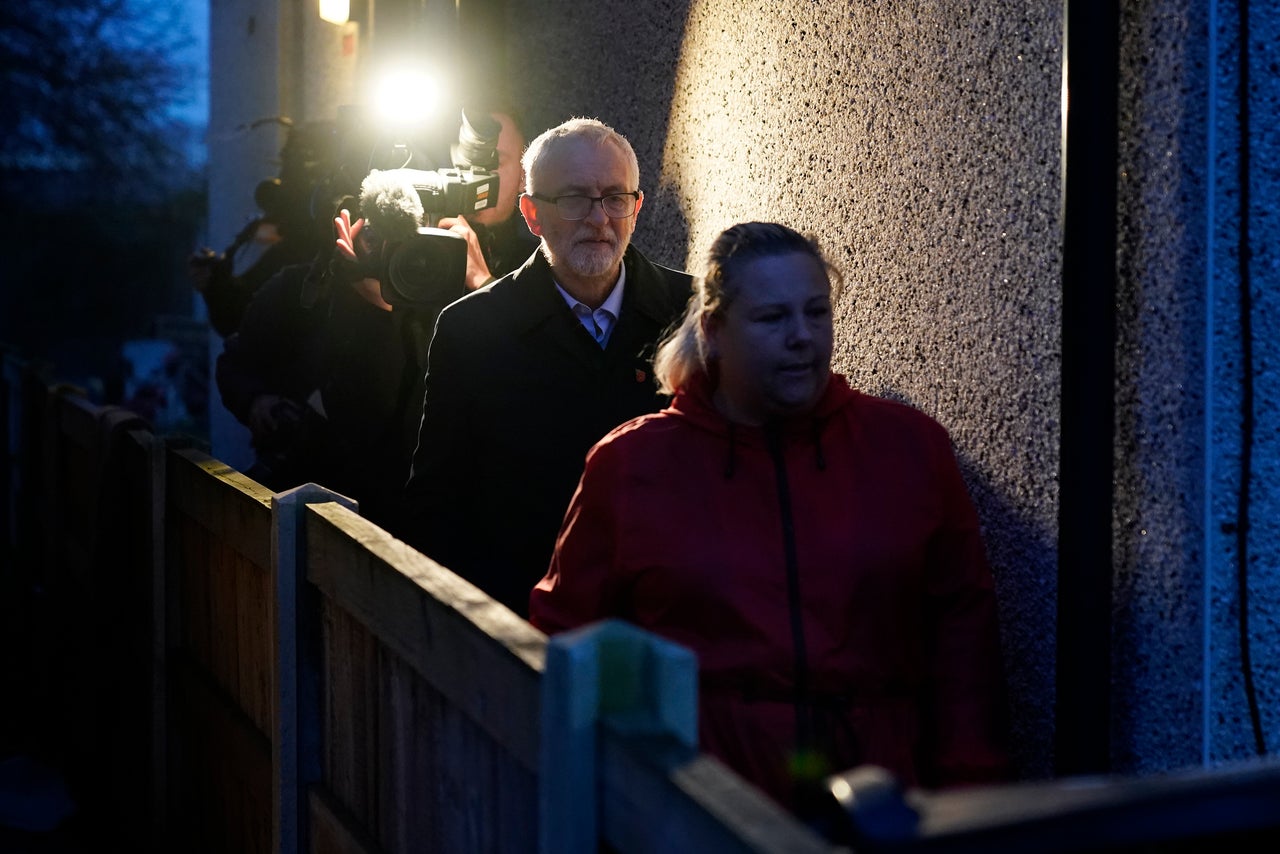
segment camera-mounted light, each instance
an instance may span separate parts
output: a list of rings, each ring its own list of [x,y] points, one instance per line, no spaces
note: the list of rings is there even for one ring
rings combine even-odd
[[[423,69],[399,68],[387,72],[380,77],[372,92],[371,102],[375,119],[380,127],[407,130],[424,127],[439,112],[441,98],[440,81]]]
[[[342,25],[348,23],[350,12],[350,0],[319,0],[319,15],[322,20],[337,25]]]

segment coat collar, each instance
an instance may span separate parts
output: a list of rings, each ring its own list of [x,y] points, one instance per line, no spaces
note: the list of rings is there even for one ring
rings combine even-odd
[[[533,253],[523,265],[506,277],[525,331],[531,330],[558,316],[573,317],[556,289],[551,268],[541,250]],[[649,320],[649,324],[664,324],[670,309],[665,302],[661,271],[632,245],[628,245],[623,258],[627,281],[619,324],[626,322],[630,313],[635,312]],[[491,286],[496,288],[504,285],[501,281]]]
[[[690,379],[688,385],[677,393],[668,409],[715,433],[726,434],[732,429],[740,439],[753,437],[762,444],[766,428],[731,424],[715,407],[713,401],[714,384],[705,371],[698,371]],[[855,404],[861,394],[850,386],[844,376],[833,371],[829,376],[826,386],[813,407],[809,412],[775,422],[771,427],[779,430],[785,435],[809,433],[814,422],[823,423],[839,410]]]

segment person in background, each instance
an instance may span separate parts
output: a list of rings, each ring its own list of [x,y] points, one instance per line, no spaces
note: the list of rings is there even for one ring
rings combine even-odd
[[[405,492],[405,517],[397,535],[524,617],[530,589],[545,570],[564,511],[579,476],[586,451],[616,424],[663,406],[648,361],[659,337],[679,315],[691,293],[691,277],[651,262],[630,243],[643,202],[637,157],[624,136],[599,120],[575,118],[543,133],[530,144],[523,157],[526,185],[519,207],[531,231],[541,239],[540,250],[517,270],[449,305],[440,315],[430,349],[419,436]]]
[[[215,333],[224,339],[236,331],[253,296],[267,281],[284,267],[311,262],[327,243],[312,221],[310,214],[311,164],[323,160],[328,128],[322,125],[291,126],[281,153],[281,177],[262,180],[254,190],[254,202],[261,213],[246,224],[221,254],[204,246],[188,258],[188,272],[194,289],[204,301],[209,324]]]
[[[675,396],[670,407],[619,426],[591,449],[545,576],[530,593],[530,622],[550,634],[609,617],[622,618],[690,648],[699,658],[700,736],[704,748],[780,803],[802,814],[824,776],[866,763],[886,767],[906,786],[939,787],[1004,779],[1008,773],[1003,683],[995,598],[978,521],[943,426],[912,407],[859,393],[831,369],[833,272],[816,243],[785,225],[753,222],[731,226],[713,242],[701,284],[679,327],[658,349],[654,369],[662,390]]]
[[[257,459],[246,473],[277,492],[310,480],[357,500],[361,514],[387,528],[393,525],[417,436],[428,347],[437,314],[446,303],[522,263],[534,252],[537,242],[515,211],[522,181],[520,157],[525,138],[512,108],[495,109],[488,113],[497,123],[498,200],[495,206],[469,215],[444,217],[435,225],[467,241],[466,268],[458,280],[429,287],[420,302],[393,305],[384,299],[378,258],[400,239],[414,233],[424,212],[412,186],[396,179],[396,170],[372,171],[362,182],[359,217],[344,209],[337,215],[333,261],[287,268],[255,294],[236,333],[228,338],[215,368],[225,406],[251,430]],[[382,234],[367,225],[368,221],[380,222]],[[400,197],[387,204],[387,196],[399,192]]]

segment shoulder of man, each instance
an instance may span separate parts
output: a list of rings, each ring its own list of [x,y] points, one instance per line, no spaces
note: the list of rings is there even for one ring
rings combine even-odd
[[[544,280],[549,288],[552,280],[549,267],[540,252],[532,254],[520,267],[449,304],[440,313],[437,323],[437,330],[464,324],[471,328],[481,325],[502,324],[506,322],[523,322],[521,318],[527,318],[532,307],[540,302],[537,284]]]
[[[693,277],[688,273],[653,262],[634,246],[629,246],[624,257],[628,274],[628,289],[634,281],[639,298],[638,304],[650,313],[665,320],[672,312],[682,311],[693,291]]]
[[[500,278],[523,266],[540,245],[539,239],[530,232],[522,216],[517,213],[509,220],[489,228],[491,240],[481,242],[486,248],[485,256],[495,277]]]

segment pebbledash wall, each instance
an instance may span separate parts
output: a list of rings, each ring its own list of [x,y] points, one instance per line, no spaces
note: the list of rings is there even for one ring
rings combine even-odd
[[[837,367],[866,391],[905,401],[936,417],[950,430],[982,520],[998,585],[1018,761],[1028,778],[1053,775],[1061,405],[1064,3],[1035,0],[788,0],[506,0],[505,29],[490,46],[533,133],[575,114],[600,117],[630,137],[639,154],[646,200],[634,242],[659,262],[695,269],[714,234],[736,221],[774,218],[815,234],[846,277],[837,322]],[[1120,2],[1116,359],[1115,400],[1111,729],[1111,770],[1141,773],[1248,758],[1257,751],[1240,653],[1247,649],[1265,749],[1280,746],[1280,543],[1276,469],[1280,454],[1276,223],[1269,201],[1277,194],[1277,4],[1225,0]],[[253,85],[281,111],[326,120],[351,93],[297,82],[354,67],[337,28],[320,24],[310,3],[235,0],[214,4],[211,226],[230,227],[263,173],[261,150],[217,152],[217,137],[253,117],[235,87]],[[262,31],[247,32],[254,14],[274,21],[270,57],[235,66]],[[1241,644],[1240,564],[1245,564],[1248,645]],[[1090,27],[1093,4],[1074,2],[1072,27]],[[376,15],[410,4],[376,0]],[[502,4],[461,1],[489,15]]]
[[[982,516],[998,586],[1020,761],[1029,777],[1053,773],[1062,289],[1062,100],[1064,2],[844,0],[659,0],[651,3],[508,0],[512,81],[542,127],[574,114],[597,116],[622,130],[638,148],[646,197],[635,241],[663,262],[694,265],[718,229],[744,219],[778,219],[814,233],[846,275],[846,290],[838,316],[837,366],[860,388],[914,404],[949,427]],[[1242,116],[1238,94],[1241,21],[1235,2],[1120,2],[1119,132],[1112,736],[1112,769],[1139,773],[1251,756],[1255,749],[1240,661],[1236,534],[1241,464],[1242,333],[1237,309],[1241,279],[1251,279],[1254,406],[1248,571],[1250,653],[1267,749],[1280,747],[1280,577],[1276,485],[1278,372],[1276,225],[1266,199],[1276,195],[1277,4],[1255,2],[1248,11],[1249,115]],[[1076,2],[1072,27],[1088,27],[1098,7]],[[1245,275],[1237,262],[1243,222],[1252,256]],[[1252,202],[1244,220],[1239,209],[1243,165]],[[1247,120],[1251,149],[1242,152],[1240,129]]]

